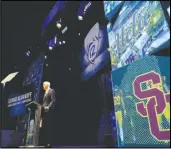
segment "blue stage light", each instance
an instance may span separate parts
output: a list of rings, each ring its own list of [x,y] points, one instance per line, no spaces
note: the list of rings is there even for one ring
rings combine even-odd
[[[26,56],[30,56],[30,51],[27,51],[26,54]]]

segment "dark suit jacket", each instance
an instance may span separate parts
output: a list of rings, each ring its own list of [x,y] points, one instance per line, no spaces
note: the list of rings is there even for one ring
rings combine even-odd
[[[56,100],[55,93],[56,92],[52,89],[49,89],[48,93],[44,95],[43,100],[43,107],[48,106],[46,107],[51,107],[53,109],[54,108],[54,104]]]

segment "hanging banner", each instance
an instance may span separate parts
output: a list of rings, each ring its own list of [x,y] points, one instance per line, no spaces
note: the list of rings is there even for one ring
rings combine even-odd
[[[150,56],[131,64],[124,67],[116,70],[112,72],[112,81],[113,87],[114,105],[116,120],[118,143],[119,147],[170,147],[170,57],[160,57]]]
[[[44,58],[44,54],[41,54],[38,58],[31,63],[26,76],[23,82],[23,87],[29,86],[30,85],[34,85],[34,97],[33,97],[36,102],[38,100],[39,94],[41,83],[42,76],[43,72]]]
[[[84,40],[84,47],[81,56],[81,63],[83,71],[81,75],[81,77],[83,80],[87,80],[90,78],[97,72],[106,64],[109,62],[110,55],[108,50],[107,49],[107,33],[106,28],[102,26],[97,22],[90,30]]]

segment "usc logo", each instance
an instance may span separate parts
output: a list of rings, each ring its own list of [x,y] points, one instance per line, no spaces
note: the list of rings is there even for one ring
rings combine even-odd
[[[159,116],[160,118],[162,114],[163,115],[170,121],[170,110],[168,110],[168,106],[170,109],[170,93],[165,94],[163,91],[162,84],[162,80],[160,75],[153,71],[139,76],[137,77],[136,78],[133,83],[133,89],[135,97],[141,101],[136,104],[136,109],[139,114],[143,117],[149,118],[148,119],[148,121],[151,135],[159,141],[169,141],[170,139],[170,128],[168,129],[161,129],[159,125],[160,124],[159,120]],[[143,90],[142,89],[141,84],[144,83],[148,83],[151,82],[151,87],[147,89]],[[147,103],[146,104],[142,101],[146,99],[147,99]],[[169,111],[169,114],[165,114],[168,113]]]

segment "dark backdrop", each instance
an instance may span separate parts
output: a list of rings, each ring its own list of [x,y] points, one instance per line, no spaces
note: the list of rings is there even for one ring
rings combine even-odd
[[[104,14],[103,9],[103,2],[98,2],[92,5],[83,21],[81,22],[77,20],[77,14],[78,4],[71,2],[66,9],[64,16],[68,29],[65,34],[59,37],[58,41],[66,40],[66,44],[59,46],[59,45],[51,51],[44,52],[49,56],[45,62],[43,78],[43,81],[50,81],[53,89],[55,89],[57,101],[56,102],[56,108],[54,112],[55,117],[54,120],[54,144],[59,145],[73,145],[77,146],[92,145],[97,145],[98,130],[100,125],[100,117],[102,113],[103,109],[103,100],[102,89],[100,88],[99,79],[102,72],[99,72],[93,76],[90,80],[86,81],[82,81],[80,78],[81,73],[80,56],[84,43],[84,39],[88,32],[95,23],[98,22],[105,24]],[[79,37],[78,33],[82,34]],[[56,32],[54,29],[54,34]],[[48,64],[48,67],[45,65]],[[43,90],[42,95],[43,97]],[[53,33],[53,31],[50,32]],[[42,100],[42,98],[39,99]]]

